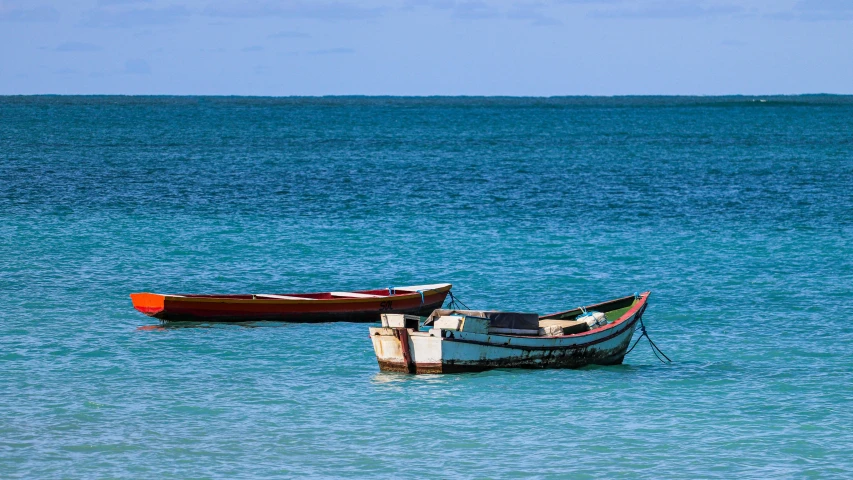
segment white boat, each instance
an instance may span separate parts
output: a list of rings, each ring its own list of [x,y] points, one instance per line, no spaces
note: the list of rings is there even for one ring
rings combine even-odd
[[[645,310],[650,292],[643,293],[543,316],[527,313],[437,309],[426,319],[410,315],[386,314],[382,316],[382,327],[370,327],[370,333],[380,370],[413,373],[449,373],[479,371],[497,368],[576,368],[588,365],[612,365],[622,363],[635,329]]]

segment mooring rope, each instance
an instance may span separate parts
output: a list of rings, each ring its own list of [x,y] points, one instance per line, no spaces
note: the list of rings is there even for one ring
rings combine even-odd
[[[469,307],[459,300],[453,295],[452,291],[449,291],[448,293],[451,299],[447,306],[448,309],[459,309],[460,306],[465,308],[466,310],[470,310],[470,308]]]
[[[630,348],[626,352],[625,356],[632,351],[644,336],[647,339],[652,349],[652,351],[658,360],[665,364],[668,363],[672,363],[672,360],[661,351],[660,349],[651,339],[641,318],[640,321],[640,328],[641,334]],[[660,356],[663,356],[666,360],[661,359]],[[659,357],[658,352],[660,355]]]

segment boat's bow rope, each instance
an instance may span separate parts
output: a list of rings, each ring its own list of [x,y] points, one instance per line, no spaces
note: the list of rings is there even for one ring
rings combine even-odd
[[[452,310],[460,309],[460,307],[464,307],[466,310],[470,310],[470,308],[462,302],[455,297],[451,290],[447,292],[450,297],[450,301],[447,306],[448,309],[454,309]]]
[[[626,355],[632,351],[643,337],[647,339],[654,354],[663,364],[672,363],[672,360],[663,353],[651,339],[641,318],[640,319],[640,328],[641,334],[634,343],[628,350],[625,354]],[[665,361],[660,357],[662,356],[667,360]],[[659,357],[658,352],[660,355]]]

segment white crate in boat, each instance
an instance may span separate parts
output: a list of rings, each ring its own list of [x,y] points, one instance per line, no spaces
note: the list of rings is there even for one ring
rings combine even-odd
[[[539,336],[556,336],[563,335],[563,327],[559,325],[547,325],[539,328]]]
[[[437,328],[447,330],[453,330],[460,331],[464,323],[464,316],[442,316],[435,320],[433,323],[434,328]]]
[[[405,314],[381,314],[381,323],[383,327],[400,328],[405,328]]]
[[[489,320],[485,318],[465,316],[450,315],[452,316],[444,316],[440,317],[434,321],[433,326],[440,329],[461,331],[484,334],[488,333],[489,327]]]

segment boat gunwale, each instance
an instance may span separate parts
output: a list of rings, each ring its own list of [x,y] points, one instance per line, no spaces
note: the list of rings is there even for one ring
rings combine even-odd
[[[303,299],[259,298],[231,298],[227,296],[189,296],[177,294],[161,294],[146,292],[130,293],[132,299],[137,295],[149,295],[161,297],[164,301],[188,303],[228,303],[239,304],[243,303],[284,305],[307,304],[315,305],[332,304],[372,303],[379,302],[417,299],[421,297],[421,293],[416,292],[397,294],[367,298],[345,297],[322,299],[307,298]],[[443,293],[452,289],[452,284],[448,283],[439,287],[421,291],[424,297]],[[309,294],[323,294],[332,292],[310,292]],[[299,294],[281,294],[291,296],[306,295],[306,293]],[[371,290],[350,292],[355,293],[367,292]],[[256,294],[244,294],[248,295],[258,295]]]
[[[453,337],[443,337],[442,341],[477,344],[491,347],[500,348],[526,350],[558,350],[584,348],[612,339],[622,334],[629,329],[639,320],[647,305],[647,299],[652,291],[646,291],[639,295],[639,300],[632,307],[616,320],[604,326],[585,332],[575,334],[558,336],[537,336],[489,334],[490,337],[499,337],[533,339],[582,339],[587,336],[596,335],[612,330],[624,324],[624,327],[607,335],[582,343],[574,343],[566,345],[541,345],[499,344],[477,340]],[[624,297],[596,304],[600,305],[629,298]],[[627,321],[633,316],[633,321]]]

